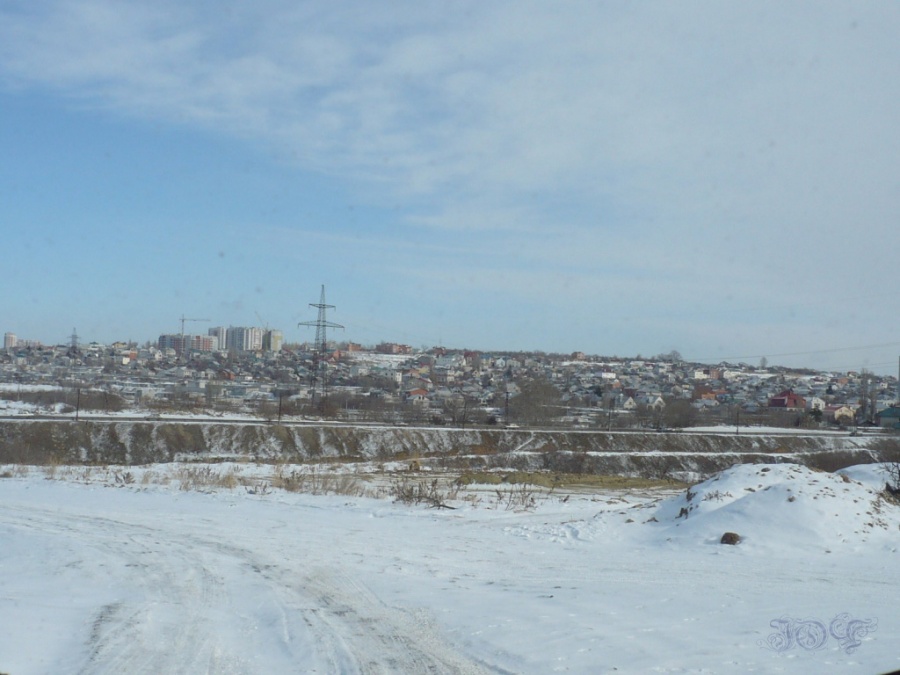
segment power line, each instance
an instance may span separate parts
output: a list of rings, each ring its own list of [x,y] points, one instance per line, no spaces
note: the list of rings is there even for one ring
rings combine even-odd
[[[709,357],[690,359],[696,362],[708,362],[721,361],[742,360],[764,358],[775,358],[793,356],[800,356],[842,352],[847,351],[859,351],[873,349],[886,348],[900,346],[900,342],[892,342],[872,345],[823,349],[819,350],[811,350],[798,352],[736,356],[729,356]]]

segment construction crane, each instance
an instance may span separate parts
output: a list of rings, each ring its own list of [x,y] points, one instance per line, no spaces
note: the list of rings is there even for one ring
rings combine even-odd
[[[181,328],[180,337],[181,335],[181,347],[182,357],[184,354],[184,352],[188,352],[188,357],[190,350],[185,348],[185,322],[209,322],[211,319],[197,318],[186,318],[183,313],[180,318]]]

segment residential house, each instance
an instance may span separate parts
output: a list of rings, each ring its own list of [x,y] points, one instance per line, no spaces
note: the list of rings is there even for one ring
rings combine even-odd
[[[856,409],[854,406],[843,404],[834,404],[825,406],[824,414],[827,421],[845,425],[851,424],[855,421]]]
[[[798,409],[806,409],[806,400],[792,389],[788,389],[782,391],[769,399],[768,403],[768,407],[773,408]]]
[[[876,418],[880,426],[884,428],[900,429],[900,406],[895,405],[884,409],[876,413]]]
[[[806,408],[809,410],[821,410],[823,413],[827,405],[825,400],[817,396],[813,396],[813,397],[806,399]]]

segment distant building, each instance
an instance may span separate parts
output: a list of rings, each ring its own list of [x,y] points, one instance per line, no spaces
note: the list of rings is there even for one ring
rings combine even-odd
[[[896,406],[891,406],[876,413],[876,417],[878,420],[881,427],[895,429],[900,429],[900,405]]]
[[[852,424],[856,416],[856,408],[852,406],[841,404],[835,404],[833,405],[827,405],[824,411],[825,419],[830,422],[847,425]]]
[[[281,350],[283,345],[284,340],[282,331],[278,330],[268,330],[264,332],[262,342],[262,348],[264,351],[277,352]]]
[[[226,334],[226,348],[230,351],[260,351],[263,347],[263,329],[256,327],[228,327]]]
[[[4,349],[13,349],[17,346],[18,342],[17,336],[14,333],[8,332],[4,334]]]
[[[188,336],[182,336],[179,334],[164,334],[159,336],[157,345],[158,349],[164,352],[168,350],[173,350],[176,355],[180,355],[183,351],[184,343]]]
[[[411,354],[413,350],[411,346],[407,345],[392,343],[381,343],[375,347],[376,353],[385,354]]]
[[[218,348],[223,350],[226,346],[227,328],[223,326],[208,328],[208,335],[216,337],[218,341]]]
[[[806,402],[804,398],[790,389],[781,392],[768,400],[768,407],[773,408],[802,409],[806,409]]]
[[[219,341],[217,336],[204,335],[195,335],[190,337],[190,349],[193,351],[209,352],[218,350],[219,346]]]
[[[159,336],[158,343],[158,348],[163,351],[170,349],[174,350],[175,354],[180,355],[187,349],[191,351],[206,352],[214,351],[218,349],[218,338],[215,336],[168,334],[164,334]]]

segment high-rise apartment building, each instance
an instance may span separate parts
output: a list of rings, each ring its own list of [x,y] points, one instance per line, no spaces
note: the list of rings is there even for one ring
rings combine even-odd
[[[282,349],[284,342],[283,332],[279,330],[272,330],[255,327],[219,327],[208,328],[208,336],[217,338],[218,346],[213,348],[239,352],[250,351],[269,351],[276,352]]]
[[[260,351],[263,347],[263,329],[256,327],[229,327],[226,334],[226,347],[228,350],[241,351]]]
[[[170,348],[174,350],[176,354],[181,355],[185,348],[197,352],[206,352],[218,350],[218,339],[214,336],[170,334],[160,335],[158,342],[158,349],[163,350]]]
[[[216,337],[218,341],[218,345],[217,349],[225,349],[227,342],[227,328],[223,326],[217,326],[219,327],[208,328],[208,335]]]
[[[12,349],[16,347],[18,343],[18,340],[16,334],[10,332],[4,333],[4,349]]]
[[[263,335],[262,347],[264,351],[279,352],[282,348],[284,339],[282,331],[278,330],[266,330]]]
[[[202,335],[195,335],[190,337],[190,346],[191,350],[196,351],[208,352],[218,350],[219,346],[218,336]]]
[[[179,356],[183,351],[184,344],[189,338],[189,336],[182,336],[179,334],[164,334],[159,336],[157,345],[160,350],[173,349]]]

